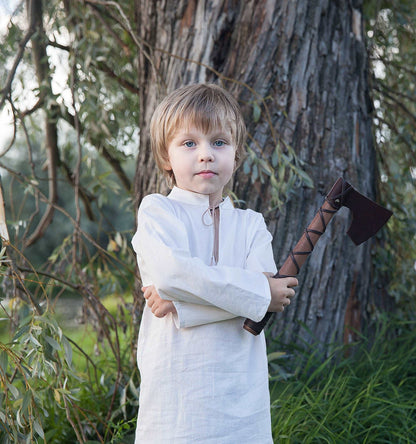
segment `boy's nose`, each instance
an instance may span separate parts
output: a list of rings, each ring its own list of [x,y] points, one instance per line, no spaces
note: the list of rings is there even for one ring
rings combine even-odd
[[[202,162],[212,162],[214,159],[214,154],[209,144],[204,144],[202,145],[201,145],[199,153],[199,160]]]

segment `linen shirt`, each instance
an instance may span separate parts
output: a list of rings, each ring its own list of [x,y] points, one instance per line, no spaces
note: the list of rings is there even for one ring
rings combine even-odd
[[[214,238],[214,227],[209,208],[209,197],[175,187],[167,197],[157,194],[147,196],[143,199],[138,212],[138,229],[131,242],[137,256],[143,286],[154,285],[161,298],[173,301],[177,314],[157,319],[145,305],[139,333],[137,357],[141,378],[136,444],[200,444],[272,444],[266,348],[263,332],[257,337],[242,329],[246,316],[258,322],[265,314],[270,302],[269,282],[262,272],[276,272],[271,245],[271,236],[267,229],[262,215],[253,211],[236,209],[228,197],[220,204],[219,243],[218,263],[211,266]]]

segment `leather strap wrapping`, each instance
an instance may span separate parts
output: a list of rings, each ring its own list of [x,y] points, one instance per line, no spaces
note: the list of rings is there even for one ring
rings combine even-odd
[[[290,253],[288,257],[274,278],[295,277],[298,273],[319,239],[325,231],[327,226],[335,214],[343,205],[344,199],[352,188],[350,184],[340,177],[335,183],[326,197],[322,205],[296,245]],[[257,336],[266,325],[272,314],[269,311],[259,323],[246,318],[244,325],[244,329]]]

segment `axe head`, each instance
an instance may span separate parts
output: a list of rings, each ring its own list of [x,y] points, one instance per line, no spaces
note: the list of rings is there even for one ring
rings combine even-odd
[[[391,211],[379,205],[370,199],[366,197],[353,188],[350,184],[340,177],[330,192],[327,197],[327,201],[338,210],[342,206],[348,207],[352,213],[352,221],[347,233],[355,244],[359,245],[367,240],[378,232],[393,214]]]

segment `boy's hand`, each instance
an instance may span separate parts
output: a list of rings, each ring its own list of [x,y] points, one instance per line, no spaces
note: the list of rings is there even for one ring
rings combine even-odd
[[[268,279],[270,287],[271,293],[271,301],[268,310],[270,312],[282,312],[286,306],[291,303],[291,298],[296,294],[292,287],[298,286],[298,282],[297,278],[292,277],[284,278],[273,278],[271,273],[264,273]]]
[[[176,314],[176,309],[172,301],[164,300],[160,297],[153,285],[141,288],[144,294],[144,296],[151,311],[155,316],[161,318],[165,316],[169,313]]]

